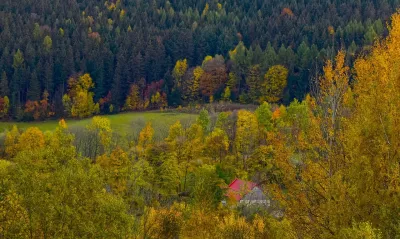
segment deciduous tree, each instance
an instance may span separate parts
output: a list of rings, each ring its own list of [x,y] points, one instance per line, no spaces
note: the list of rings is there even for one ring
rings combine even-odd
[[[279,65],[278,65],[271,67],[265,75],[264,77],[263,90],[262,88],[263,93],[263,97],[261,99],[266,101],[269,102],[274,103],[279,101],[282,99],[283,93],[284,90],[287,85],[288,70],[283,66]]]
[[[99,103],[95,104],[93,99],[94,93],[90,91],[94,86],[92,79],[89,74],[84,74],[77,79],[75,78],[70,78],[68,82],[68,94],[64,95],[63,99],[63,103],[66,110],[70,116],[78,118],[83,118],[91,116],[94,114],[99,113]]]

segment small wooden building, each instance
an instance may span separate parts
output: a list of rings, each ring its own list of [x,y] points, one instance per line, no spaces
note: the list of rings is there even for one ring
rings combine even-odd
[[[264,205],[265,207],[269,207],[270,205],[270,201],[263,191],[258,187],[256,183],[239,179],[235,179],[229,186],[226,195],[229,201],[232,202],[242,204],[253,205],[257,204],[260,205]]]

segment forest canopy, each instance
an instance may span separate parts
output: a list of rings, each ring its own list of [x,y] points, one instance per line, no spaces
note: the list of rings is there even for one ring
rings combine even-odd
[[[320,73],[325,60],[332,60],[339,49],[346,49],[346,64],[351,65],[359,52],[368,52],[375,39],[387,34],[386,21],[399,5],[399,0],[333,1],[293,1],[233,0],[219,1],[163,1],[158,0],[148,1],[119,0],[102,2],[91,0],[80,1],[76,0],[16,0],[0,2],[0,115],[2,120],[39,120],[50,117],[84,117],[98,113],[113,113],[125,110],[157,109],[169,106],[187,105],[194,102],[205,103],[222,100],[244,103],[259,103],[265,100],[288,104],[295,98],[301,100],[310,90],[310,80]],[[87,112],[71,113],[72,102],[68,102],[71,79],[78,79],[86,74],[91,77],[94,86],[84,95],[82,91],[79,97],[71,100],[79,104],[95,104],[86,108]],[[279,65],[285,67],[288,71],[286,83],[270,86],[265,76],[270,69]],[[177,75],[174,69],[183,61],[186,65]]]
[[[374,238],[397,238],[400,233],[400,166],[399,162],[400,130],[400,67],[400,13],[392,16],[389,34],[385,39],[376,42],[368,55],[356,59],[353,68],[346,64],[346,53],[340,50],[332,60],[325,61],[323,72],[318,78],[318,89],[315,95],[307,95],[302,101],[294,100],[288,105],[274,105],[264,102],[254,111],[242,109],[237,111],[216,113],[203,109],[194,123],[177,122],[172,125],[164,139],[154,139],[155,131],[151,123],[144,124],[141,131],[135,135],[115,134],[107,117],[94,116],[89,125],[79,130],[80,134],[74,134],[63,119],[54,131],[43,132],[33,126],[23,131],[15,127],[6,132],[1,149],[0,172],[0,237],[9,238],[270,238]],[[254,182],[273,202],[267,209],[232,203],[227,198],[228,184],[237,178]],[[70,83],[70,93],[73,99],[81,90],[85,96],[93,82],[87,74]],[[177,79],[182,76],[186,63],[183,59],[173,73]],[[267,75],[279,75],[287,73],[279,66]],[[215,59],[210,57],[202,67]],[[273,215],[271,208],[281,212]]]

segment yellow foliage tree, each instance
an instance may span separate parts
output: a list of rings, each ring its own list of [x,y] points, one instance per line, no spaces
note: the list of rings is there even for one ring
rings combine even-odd
[[[204,67],[206,63],[212,60],[213,58],[213,57],[209,55],[205,57],[202,63],[202,67]]]
[[[0,235],[5,238],[27,238],[28,232],[28,216],[26,210],[23,205],[23,198],[13,189],[12,182],[12,176],[10,173],[10,169],[13,164],[8,161],[0,160],[0,222]]]
[[[45,145],[45,137],[43,133],[36,127],[31,127],[21,134],[16,126],[13,126],[11,131],[7,132],[5,140],[5,150],[6,154],[10,157],[14,157],[16,155],[20,152],[25,151],[31,151],[38,150],[42,149]]]
[[[190,86],[191,96],[192,99],[197,99],[199,94],[200,84],[200,79],[204,73],[204,70],[200,67],[199,66],[194,69],[193,74],[194,75],[193,84]]]
[[[207,211],[203,208],[194,208],[190,213],[190,218],[185,221],[183,232],[183,237],[186,238],[202,239],[205,238],[219,238],[219,228],[215,226],[218,225],[220,221],[218,215],[213,212]]]
[[[99,112],[99,104],[93,102],[94,93],[90,91],[94,86],[92,79],[89,74],[85,74],[76,79],[71,77],[68,82],[69,87],[68,94],[63,96],[63,101],[64,107],[68,114],[73,117],[79,118],[83,118],[91,116]]]
[[[129,168],[130,162],[127,154],[120,148],[116,148],[111,154],[110,156],[104,155],[98,157],[97,162],[106,172],[107,181],[109,184],[110,188],[113,193],[118,195],[122,195],[126,192],[129,175]]]
[[[20,135],[18,142],[18,148],[20,151],[25,150],[31,151],[35,150],[39,150],[45,146],[45,137],[43,133],[39,128],[35,127],[30,127],[24,132]]]
[[[152,145],[153,142],[154,130],[152,127],[151,122],[148,122],[145,127],[146,128],[143,128],[139,135],[138,143],[136,147],[139,157],[142,156],[146,155],[146,151],[150,149]]]
[[[0,192],[1,201],[0,199],[0,235],[5,238],[27,238],[28,232],[28,223],[29,225],[28,215],[23,205],[23,201],[20,195],[13,191],[8,191],[6,195],[2,195]]]
[[[247,166],[247,160],[251,155],[256,147],[258,131],[258,124],[257,117],[251,112],[244,110],[239,110],[237,118],[237,123],[235,143],[236,152],[237,151],[241,157],[243,161],[243,166],[246,170]]]
[[[205,148],[208,154],[214,159],[219,159],[220,164],[221,163],[224,156],[228,153],[229,147],[229,140],[227,135],[226,132],[221,129],[217,128],[215,128],[206,138]]]
[[[232,213],[224,217],[218,225],[220,234],[220,238],[238,238],[249,239],[254,238],[254,236],[252,228],[250,224],[245,221],[247,220],[243,217],[238,217],[234,214]]]
[[[129,93],[126,99],[125,104],[123,109],[126,110],[139,110],[143,109],[144,105],[141,98],[138,85],[134,84],[135,85],[131,85]]]
[[[176,145],[179,138],[184,136],[184,131],[182,125],[180,121],[177,121],[176,123],[171,126],[169,130],[169,134],[167,138],[164,140],[173,146],[175,146]]]
[[[329,142],[331,148],[334,146],[335,140],[340,129],[341,117],[343,117],[344,107],[344,100],[349,89],[349,67],[345,66],[345,52],[340,51],[336,57],[335,61],[335,65],[329,60],[324,67],[324,74],[319,81],[319,93],[318,100],[323,112],[323,128],[325,136]]]
[[[288,70],[283,66],[279,65],[278,65],[271,67],[265,75],[264,78],[263,88],[262,91],[263,95],[260,100],[262,101],[266,101],[272,103],[278,102],[282,99],[283,93],[284,90],[287,85]]]
[[[93,134],[93,138],[95,143],[96,144],[92,145],[92,150],[94,150],[93,155],[94,157],[98,155],[98,152],[100,148],[100,144],[103,148],[103,151],[107,151],[109,148],[111,143],[112,135],[111,123],[109,119],[104,117],[96,116],[95,116],[87,127],[88,131]]]
[[[175,85],[178,89],[179,88],[182,86],[182,79],[188,68],[187,60],[185,59],[183,60],[179,60],[177,61],[172,73],[173,76],[175,80]]]
[[[400,183],[399,174],[400,170],[398,150],[400,143],[400,94],[400,50],[399,46],[400,40],[400,14],[396,13],[392,16],[389,34],[384,41],[376,43],[370,55],[364,58],[358,59],[355,64],[355,81],[354,92],[356,101],[354,114],[351,120],[351,124],[347,124],[349,129],[343,138],[346,155],[352,166],[343,173],[353,175],[348,182],[351,188],[349,201],[353,204],[353,208],[358,208],[358,216],[366,222],[372,223],[372,227],[381,229],[384,238],[392,238],[399,234],[398,223],[399,225]]]
[[[201,16],[204,17],[206,16],[209,11],[209,5],[210,4],[206,3],[205,8],[204,8]]]
[[[18,151],[18,143],[20,135],[20,133],[16,125],[14,125],[11,130],[6,133],[5,142],[5,153],[11,158],[15,156]]]
[[[173,207],[169,209],[159,209],[157,210],[153,208],[147,208],[143,217],[140,224],[140,232],[142,238],[175,238],[179,237],[182,229],[183,223],[183,216],[181,211],[176,209],[176,207]]]

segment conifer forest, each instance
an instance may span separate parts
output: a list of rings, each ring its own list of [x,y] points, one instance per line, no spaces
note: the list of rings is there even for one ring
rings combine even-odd
[[[103,238],[134,239],[319,239],[400,239],[400,9],[400,0],[148,0],[0,0],[0,239]]]

